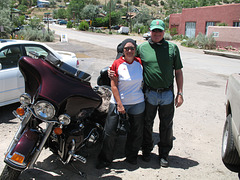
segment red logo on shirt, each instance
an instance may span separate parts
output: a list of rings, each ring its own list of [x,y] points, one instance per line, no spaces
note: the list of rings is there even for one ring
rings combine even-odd
[[[159,25],[159,21],[157,21],[156,25]]]

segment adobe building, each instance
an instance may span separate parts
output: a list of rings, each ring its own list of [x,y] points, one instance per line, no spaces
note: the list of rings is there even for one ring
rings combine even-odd
[[[181,34],[190,37],[196,37],[200,33],[208,35],[208,27],[214,26],[218,23],[224,23],[229,26],[219,26],[214,29],[211,29],[211,33],[215,33],[218,39],[222,41],[220,44],[224,47],[224,41],[228,41],[229,37],[233,34],[235,39],[234,42],[234,46],[240,48],[240,3],[237,4],[231,4],[223,5],[209,6],[194,8],[188,8],[182,9],[182,13],[175,14],[171,14],[169,20],[169,29],[176,28],[177,34]],[[220,28],[224,28],[226,30],[220,30]],[[223,35],[224,33],[224,37],[220,37]]]

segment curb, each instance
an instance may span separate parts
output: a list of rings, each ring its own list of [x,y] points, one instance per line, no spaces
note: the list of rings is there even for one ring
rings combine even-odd
[[[222,56],[230,58],[240,59],[240,54],[237,54],[225,52],[221,52],[209,50],[204,50],[202,51],[206,54],[215,55]]]

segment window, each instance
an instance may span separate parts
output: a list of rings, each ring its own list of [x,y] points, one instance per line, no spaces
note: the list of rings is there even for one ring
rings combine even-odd
[[[31,45],[25,45],[26,52],[27,56],[29,56],[35,58],[36,56],[38,57],[42,56],[47,57],[48,53],[49,53],[48,50],[43,47],[39,46]]]
[[[196,26],[196,22],[186,22],[185,31],[185,35],[190,38],[193,37],[195,37]]]
[[[240,22],[233,22],[233,27],[240,27]]]
[[[216,22],[206,22],[206,27],[205,32],[206,36],[208,31],[208,26],[215,26],[216,24]]]
[[[19,46],[10,46],[0,51],[0,69],[5,69],[14,68],[18,66],[18,61],[21,56],[22,56],[21,51]]]

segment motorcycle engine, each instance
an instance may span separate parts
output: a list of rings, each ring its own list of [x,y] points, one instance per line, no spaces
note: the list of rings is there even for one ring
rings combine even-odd
[[[92,89],[102,98],[102,102],[100,106],[96,109],[101,113],[105,113],[104,114],[106,113],[107,115],[110,103],[110,99],[111,99],[112,92],[110,88],[111,87],[105,86],[97,86]]]

